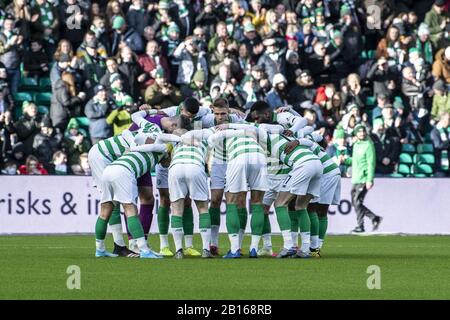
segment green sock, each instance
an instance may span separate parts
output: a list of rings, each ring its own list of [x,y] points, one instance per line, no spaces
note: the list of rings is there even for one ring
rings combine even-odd
[[[106,236],[108,221],[105,220],[100,217],[98,217],[95,226],[95,235],[97,240],[104,240]]]
[[[311,227],[310,228],[311,236],[315,236],[319,235],[319,221],[318,216],[316,212],[309,212],[310,223]]]
[[[162,235],[167,235],[169,230],[169,208],[164,208],[166,207],[159,206],[157,216],[159,232]]]
[[[237,205],[235,204],[227,204],[226,209],[227,207],[226,216],[226,225],[228,234],[237,234],[239,233],[240,223],[238,213]]]
[[[108,224],[111,225],[121,224],[120,207],[120,205],[115,205],[113,208]]]
[[[268,214],[264,214],[264,219],[263,234],[270,234],[271,232],[271,226],[269,216]]]
[[[318,216],[319,227],[319,231],[318,236],[319,234],[319,239],[324,240],[326,234],[328,223],[328,217],[326,216],[320,216],[319,218]]]
[[[220,224],[220,208],[214,208],[210,207],[209,209],[209,213],[211,221],[211,225],[214,225],[219,226]]]
[[[176,229],[183,228],[183,217],[174,215],[172,215],[171,218],[171,228]]]
[[[238,213],[240,228],[241,229],[245,230],[246,228],[248,217],[247,209],[245,208],[239,208],[237,209]]]
[[[288,208],[286,207],[276,207],[275,210],[277,216],[277,220],[281,231],[287,230],[291,230],[291,223],[290,218],[288,212]]]
[[[194,228],[193,213],[192,207],[185,207],[183,213],[183,227],[184,235],[193,235]]]
[[[129,231],[133,239],[143,238],[144,236],[144,231],[141,223],[138,216],[136,215],[134,216],[128,217],[127,220]]]
[[[296,211],[288,211],[291,222],[291,232],[298,232],[299,228],[299,222],[298,217]]]
[[[252,213],[251,220],[251,229],[252,235],[261,235],[263,234],[264,224],[264,208],[262,204],[254,204],[252,205],[251,206]]]
[[[206,229],[211,228],[211,218],[209,213],[207,212],[205,213],[199,214],[199,228],[202,229]]]
[[[300,230],[300,232],[308,232],[309,234],[311,227],[311,222],[308,213],[307,209],[300,209],[302,210],[297,210],[295,211],[297,214],[299,222]]]

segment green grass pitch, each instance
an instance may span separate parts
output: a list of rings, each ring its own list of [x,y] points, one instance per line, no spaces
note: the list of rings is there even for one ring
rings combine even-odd
[[[438,236],[372,236],[368,237],[348,236],[328,236],[321,259],[289,259],[281,260],[273,258],[229,260],[219,258],[204,260],[197,258],[150,260],[123,258],[94,258],[94,236],[0,236],[0,299],[265,299],[450,299],[450,237]],[[66,271],[69,265],[78,265],[81,270],[81,290],[68,290],[66,286],[68,275]],[[367,285],[367,267],[375,264],[381,268],[381,290],[368,290]],[[152,248],[159,248],[158,236],[153,235],[149,241]],[[229,244],[226,236],[221,235],[222,254]],[[281,236],[273,236],[274,247],[278,248],[281,243]],[[200,238],[196,235],[195,245],[200,248]],[[246,236],[244,245],[249,246],[250,237]],[[113,246],[109,239],[108,248]]]

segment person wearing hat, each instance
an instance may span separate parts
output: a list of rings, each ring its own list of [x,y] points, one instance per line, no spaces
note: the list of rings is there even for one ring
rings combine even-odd
[[[350,178],[351,174],[349,169],[351,165],[351,156],[349,147],[347,141],[347,137],[345,131],[342,127],[338,126],[333,133],[333,137],[332,144],[329,145],[326,150],[327,154],[331,156],[336,164],[338,165],[341,172],[341,176]]]
[[[272,110],[274,110],[287,105],[287,81],[283,74],[278,73],[273,76],[272,82],[272,88],[269,92],[266,100]]]
[[[256,31],[255,25],[252,23],[248,23],[244,25],[244,38],[241,43],[245,44],[248,48],[252,48],[260,44],[262,41],[260,36]]]
[[[91,145],[89,140],[83,133],[79,125],[78,121],[73,117],[69,122],[67,126],[66,132],[63,140],[63,144],[64,150],[66,150],[68,162],[67,163],[69,167],[79,162],[79,158],[81,154],[89,152]]]
[[[37,107],[35,103],[31,101],[24,101],[22,104],[22,115],[13,125],[19,141],[23,142],[24,146],[24,151],[26,155],[31,154],[33,150],[32,147],[34,138],[40,131],[42,116],[38,114]]]
[[[339,84],[340,79],[344,78],[349,72],[347,64],[345,60],[344,51],[344,39],[343,34],[339,31],[334,31],[331,36],[330,45],[326,49],[326,53],[330,58],[330,79],[335,85]]]
[[[431,42],[433,43],[434,47],[438,48],[449,44],[448,39],[444,39],[444,36],[448,22],[447,20],[448,18],[447,14],[445,11],[445,0],[435,0],[433,5],[431,9],[426,13],[424,21],[427,25],[429,27],[430,35]]]
[[[401,145],[399,137],[394,128],[389,126],[383,118],[378,118],[373,121],[373,126],[370,138],[374,144],[376,159],[375,173],[379,175],[386,175],[394,173],[396,165],[398,162],[401,149]]]
[[[33,154],[37,156],[39,160],[49,172],[51,168],[50,164],[52,160],[52,155],[57,151],[61,149],[61,145],[63,138],[63,134],[56,132],[53,127],[51,119],[48,117],[43,117],[40,126],[40,132],[34,137],[33,144]]]
[[[165,76],[165,72],[163,68],[159,67],[155,73],[155,82],[145,90],[145,100],[146,104],[150,105],[155,109],[162,109],[170,107],[179,104],[183,101],[183,97],[179,89],[168,82]]]
[[[420,54],[429,65],[432,65],[434,58],[433,48],[432,44],[430,40],[430,30],[427,24],[423,23],[422,22],[419,26],[417,34],[418,34],[415,47],[419,50]]]
[[[441,114],[446,112],[450,112],[450,95],[447,88],[445,84],[442,80],[437,80],[433,85],[433,97],[431,115],[432,121],[437,122]]]
[[[205,82],[205,78],[204,74],[201,70],[197,70],[193,77],[193,81],[191,83],[189,87],[185,92],[186,96],[193,97],[200,101],[205,98],[209,96],[209,89],[206,84]]]
[[[443,48],[438,51],[435,56],[435,60],[432,67],[432,73],[435,79],[435,80],[440,79],[444,80],[444,81],[448,87],[450,84],[450,45],[445,48]]]
[[[280,73],[285,74],[285,64],[286,60],[284,56],[285,54],[285,49],[280,50],[275,39],[276,38],[266,38],[263,42],[264,48],[265,46],[265,51],[258,60],[257,64],[263,66],[266,74],[270,82],[273,82],[273,78],[276,73]]]
[[[61,76],[63,72],[72,70],[70,68],[72,59],[71,58],[68,54],[64,53],[62,53],[56,61],[50,71],[50,79],[52,84],[52,88],[53,90],[54,86],[59,79],[61,79]]]
[[[82,69],[85,88],[87,89],[87,94],[89,98],[94,96],[94,88],[100,81],[106,71],[106,66],[105,61],[98,53],[99,42],[94,38],[86,42],[85,51],[87,52],[79,59],[80,63],[80,69]]]
[[[94,95],[86,104],[84,113],[89,120],[89,134],[92,144],[96,144],[99,140],[105,139],[109,137],[113,134],[111,126],[106,122],[106,118],[109,112],[111,111],[113,102],[108,98],[106,86],[99,84],[94,87]]]
[[[368,191],[374,186],[374,181],[376,161],[376,157],[374,145],[372,141],[368,136],[366,126],[359,124],[355,126],[353,133],[355,141],[353,145],[351,162],[352,168],[352,187],[351,194],[352,204],[356,212],[357,218],[357,226],[351,231],[354,233],[365,233],[364,220],[365,217],[369,218],[372,222],[373,226],[373,231],[377,230],[382,218],[376,215],[363,204]]]
[[[133,52],[137,54],[142,54],[144,51],[144,43],[142,38],[140,34],[133,29],[132,27],[128,27],[125,20],[122,16],[118,15],[114,19],[112,23],[112,27],[113,31],[112,36],[112,43],[111,47],[112,55],[116,55],[121,47],[126,46],[130,47]]]

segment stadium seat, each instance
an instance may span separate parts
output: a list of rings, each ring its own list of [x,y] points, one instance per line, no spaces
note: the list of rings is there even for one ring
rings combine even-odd
[[[413,163],[413,157],[408,153],[401,153],[399,157],[399,163],[407,164],[409,165]]]
[[[414,174],[424,174],[429,175],[433,174],[433,169],[430,165],[426,164],[416,164],[414,167]]]
[[[428,133],[426,133],[424,137],[425,143],[429,143],[433,142],[431,140],[431,135],[429,131]]]
[[[33,101],[33,97],[31,93],[27,92],[19,92],[15,94],[13,98],[15,102],[21,103],[25,101]]]
[[[417,153],[421,154],[426,153],[432,153],[434,152],[434,148],[432,144],[418,144],[417,147]]]
[[[32,77],[22,77],[20,83],[20,87],[19,85],[20,90],[26,91],[30,90],[31,91],[37,90],[39,86],[38,83],[37,79]]]
[[[411,170],[409,165],[405,164],[399,164],[398,169],[399,170],[397,170],[399,174],[401,174],[405,176],[409,176],[411,174]]]
[[[39,105],[41,105],[50,106],[51,102],[52,93],[50,92],[40,92],[35,95],[35,102]]]
[[[389,175],[391,176],[389,177],[396,178],[402,178],[405,176],[399,173],[393,173]]]
[[[414,145],[410,144],[402,144],[402,153],[407,153],[414,154],[416,151],[416,149]]]
[[[39,91],[43,92],[47,92],[51,91],[51,82],[50,78],[46,78],[41,78],[39,82]]]
[[[368,49],[367,54],[368,59],[374,59],[376,54],[376,51],[374,50],[369,50]]]
[[[376,98],[373,96],[368,96],[366,99],[366,105],[369,106],[375,106],[376,102]]]
[[[413,175],[415,178],[425,178],[428,176],[425,174],[421,173],[417,173]]]
[[[45,115],[49,113],[49,108],[46,106],[40,105],[39,104],[38,109],[39,114]]]
[[[434,166],[435,162],[435,158],[433,154],[416,154],[414,157],[414,163],[417,164],[423,164],[421,163],[432,165],[430,166]]]

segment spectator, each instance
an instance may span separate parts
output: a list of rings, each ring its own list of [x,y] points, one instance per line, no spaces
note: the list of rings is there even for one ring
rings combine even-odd
[[[280,50],[274,38],[269,38],[265,40],[264,39],[263,44],[266,48],[265,52],[259,59],[257,64],[263,67],[266,74],[270,82],[273,82],[273,78],[276,73],[280,73],[285,74],[285,59],[283,58],[286,50]]]
[[[383,96],[387,99],[393,99],[395,92],[397,88],[395,80],[396,80],[396,74],[389,67],[387,59],[382,55],[372,66],[367,74],[367,79],[373,83],[373,95],[377,96],[379,95]]]
[[[372,132],[370,136],[373,142],[375,148],[376,162],[375,173],[381,175],[385,175],[392,174],[394,171],[400,154],[401,146],[400,142],[395,132],[394,128],[385,125],[383,119],[377,118],[374,122]]]
[[[441,114],[439,122],[435,125],[431,131],[431,140],[433,144],[434,148],[435,160],[435,168],[438,176],[449,175],[449,166],[450,144],[450,113],[446,112]]]
[[[186,97],[193,97],[200,101],[203,99],[207,98],[209,94],[209,90],[206,86],[204,74],[205,73],[201,70],[197,70],[193,77],[192,82],[186,92],[185,91]],[[176,106],[176,103],[172,104]]]
[[[48,175],[48,173],[46,169],[45,170],[43,166],[34,155],[29,155],[26,160],[26,164],[25,165],[21,165],[18,170],[20,175]]]
[[[142,36],[144,33],[144,28],[151,23],[151,19],[150,14],[144,6],[143,0],[133,0],[131,5],[126,16],[126,20],[129,27],[133,29]]]
[[[436,123],[439,119],[442,113],[450,112],[450,96],[446,87],[442,80],[439,80],[434,83],[433,88],[433,98],[431,114],[432,118],[432,124]]]
[[[214,34],[215,25],[216,25],[219,20],[219,18],[214,7],[214,0],[205,0],[203,7],[199,14],[196,18],[195,21],[197,25],[203,27],[208,38],[211,38]]]
[[[69,174],[69,171],[67,165],[67,154],[60,150],[54,153],[52,157],[52,174],[59,175],[65,175]]]
[[[288,93],[288,103],[293,105],[294,109],[299,110],[300,108],[300,104],[305,101],[313,101],[316,94],[314,83],[310,71],[305,69],[299,72],[297,77],[295,86],[292,87]]]
[[[71,71],[70,66],[72,61],[69,55],[64,53],[62,53],[56,61],[56,62],[53,66],[50,73],[50,79],[52,84],[52,88],[54,91],[56,83],[60,80],[63,73],[65,72],[69,72]]]
[[[142,54],[144,51],[144,44],[141,35],[132,28],[127,26],[125,19],[121,16],[116,16],[113,21],[112,26],[113,31],[112,36],[112,47],[111,51],[113,55],[117,54],[121,48],[126,46],[130,48],[134,53],[138,54]]]
[[[333,139],[332,144],[329,145],[326,151],[329,156],[332,157],[335,162],[339,167],[342,177],[351,177],[351,155],[347,144],[345,131],[341,128],[336,128],[333,134]]]
[[[110,78],[112,74],[118,74],[121,79],[125,79],[126,75],[124,74],[119,70],[117,62],[115,58],[108,58],[106,61],[106,71],[102,78],[100,80],[100,84],[107,88],[110,86]],[[127,91],[128,93],[129,89],[129,87]]]
[[[54,4],[51,3],[47,0],[36,0],[36,4],[31,10],[31,16],[39,15],[35,21],[31,20],[31,34],[35,39],[39,39],[43,44],[45,51],[47,54],[47,59],[51,60],[56,49],[56,45],[59,34],[59,23],[60,23],[57,10]]]
[[[55,152],[61,148],[63,137],[62,133],[57,133],[52,126],[51,120],[46,117],[42,119],[40,126],[40,132],[34,137],[33,144],[33,153],[49,172],[50,171],[48,165],[52,160],[52,156]]]
[[[442,49],[437,52],[435,56],[435,60],[433,64],[432,72],[434,77],[436,80],[441,79],[445,81],[448,87],[449,84],[450,86],[450,47],[449,45],[446,49]]]
[[[42,45],[40,41],[34,38],[31,42],[31,51],[27,51],[24,56],[23,61],[24,62],[23,69],[23,75],[26,77],[45,77],[49,75],[49,71],[48,58],[46,53],[44,50]]]
[[[273,77],[272,88],[269,92],[267,98],[267,102],[271,108],[273,110],[277,109],[281,107],[287,106],[287,80],[280,72]]]
[[[183,100],[183,97],[179,89],[170,84],[165,77],[164,70],[161,68],[156,71],[155,78],[155,83],[150,86],[146,89],[145,96],[145,102],[151,106],[156,109],[161,109],[169,107],[180,104]],[[196,82],[194,79],[194,85]]]
[[[91,171],[88,160],[88,153],[84,153],[80,155],[78,163],[71,166],[71,168],[72,172],[76,175],[86,176],[90,176],[91,175]]]
[[[347,76],[346,83],[342,87],[342,91],[343,101],[344,105],[352,104],[356,104],[359,109],[364,110],[365,106],[366,96],[362,89],[359,74],[353,73]]]
[[[314,46],[314,53],[308,57],[307,64],[311,71],[311,75],[315,78],[316,85],[324,84],[329,82],[329,75],[331,63],[331,59],[329,55],[327,55],[325,45],[321,42],[317,42]]]
[[[77,92],[73,75],[68,72],[63,72],[62,77],[55,84],[51,102],[50,115],[53,125],[57,129],[59,133],[64,133],[70,118],[74,116],[79,116],[81,113],[81,104],[85,99],[87,95],[83,92]]]
[[[23,142],[24,146],[24,154],[28,155],[32,154],[33,148],[33,143],[35,136],[39,133],[41,124],[41,117],[37,111],[37,106],[32,102],[25,101],[22,106],[23,115],[19,119],[14,125],[14,129],[17,134],[19,141]]]
[[[123,74],[127,76],[122,80],[125,84],[124,86],[125,90],[130,96],[135,97],[136,101],[141,100],[141,90],[145,81],[147,76],[137,61],[137,57],[129,47],[124,46],[120,50],[120,57],[118,70]]]
[[[424,22],[429,26],[430,34],[430,38],[434,46],[438,47],[443,44],[444,40],[444,36],[447,23],[447,18],[444,9],[445,4],[445,0],[435,0],[433,5],[431,9],[426,14]]]
[[[6,159],[6,160],[4,163],[4,165],[1,171],[1,174],[6,175],[14,175],[18,174],[18,169],[16,163],[10,159]]]
[[[141,67],[146,74],[146,78],[145,87],[147,87],[151,85],[155,82],[155,78],[156,72],[158,68],[163,68],[167,79],[170,83],[170,71],[169,67],[168,62],[165,56],[160,53],[160,49],[158,44],[156,40],[152,40],[147,43],[146,48],[146,54],[139,57],[138,61]]]
[[[103,57],[99,55],[98,50],[98,42],[95,38],[86,43],[86,54],[84,54],[80,60],[80,68],[83,72],[84,86],[86,89],[88,99],[94,95],[94,87],[98,84],[105,73],[106,66],[105,61]]]
[[[106,26],[106,22],[104,17],[99,16],[94,16],[89,30],[93,33],[95,37],[99,42],[100,46],[104,48],[105,50],[105,54],[108,56],[112,55],[111,54],[111,45]]]
[[[433,46],[430,40],[430,31],[428,25],[424,23],[421,23],[418,29],[418,37],[416,41],[416,46],[415,46],[419,52],[421,57],[423,57],[426,63],[432,66],[434,57],[433,52]]]
[[[67,154],[67,165],[70,166],[79,162],[80,155],[83,153],[87,153],[90,149],[91,145],[88,139],[81,133],[79,129],[79,125],[76,119],[71,119],[68,125],[63,142],[64,149]]]
[[[80,0],[64,0],[59,6],[59,12],[60,30],[61,38],[66,39],[70,42],[73,48],[77,48],[83,41],[84,34],[85,34],[89,25],[89,16],[86,7],[82,5]],[[68,8],[75,5],[78,9],[77,11],[73,11],[73,9]]]
[[[23,36],[18,33],[17,29],[14,28],[15,21],[11,16],[7,16],[3,22],[3,27],[0,33],[0,62],[5,66],[8,76],[8,81],[10,89],[12,94],[14,94],[18,91],[20,80],[20,56],[24,39]]]
[[[104,86],[99,84],[95,88],[95,96],[89,100],[85,107],[85,114],[89,120],[89,134],[91,141],[93,145],[102,140],[112,136],[112,128],[106,121],[107,114],[110,112],[113,106],[113,101],[109,100],[107,95],[107,91]]]

